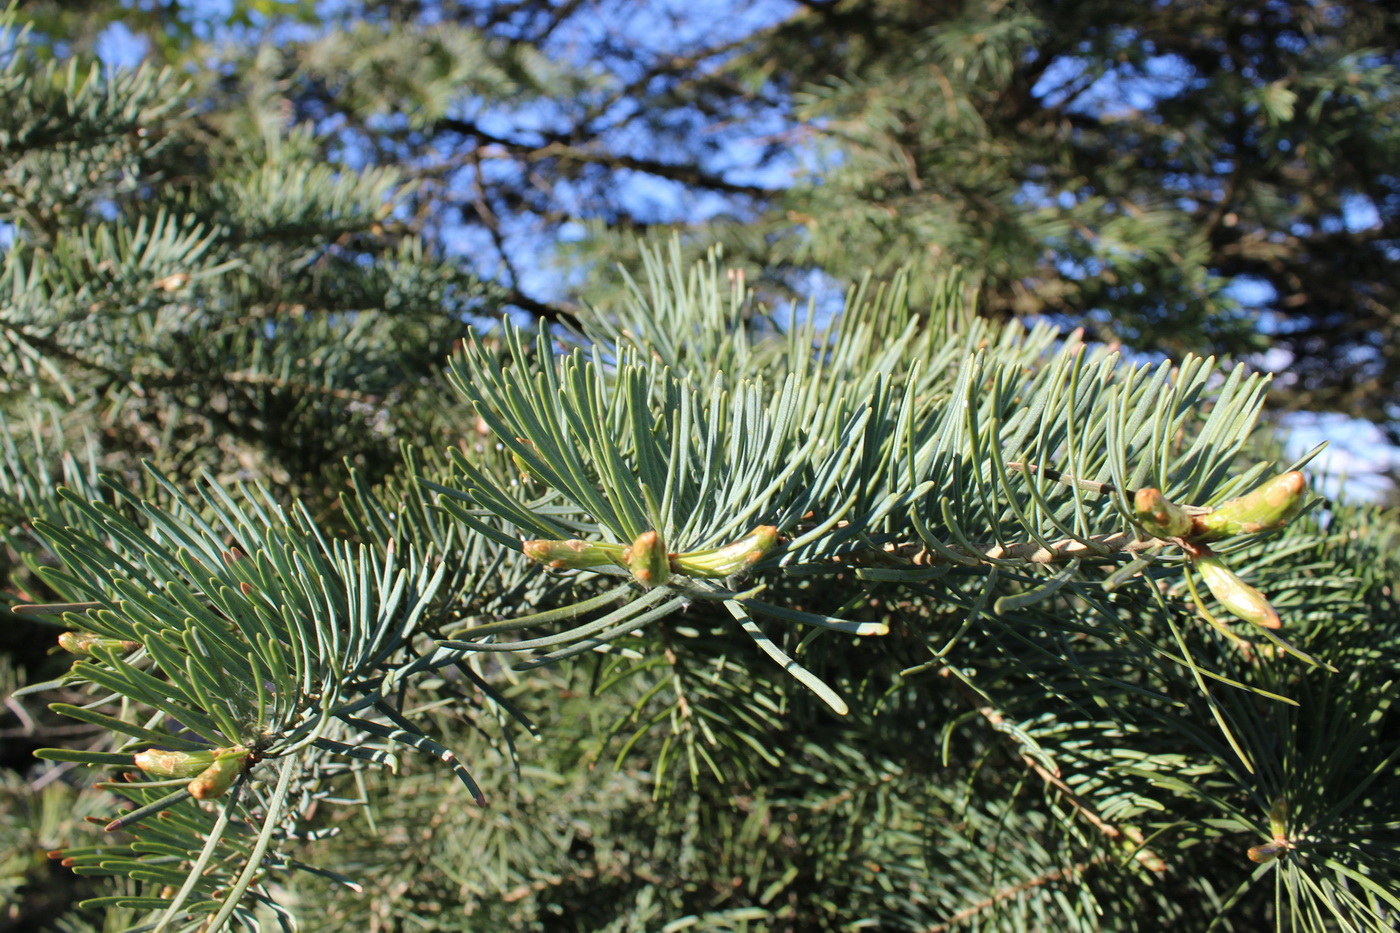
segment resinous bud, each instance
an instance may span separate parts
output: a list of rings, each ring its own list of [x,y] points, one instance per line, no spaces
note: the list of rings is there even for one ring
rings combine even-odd
[[[222,747],[193,752],[172,751],[154,748],[135,754],[134,764],[148,775],[157,778],[184,778],[197,776],[223,757],[240,758],[248,754],[248,750],[242,746]]]
[[[779,539],[778,529],[770,524],[754,528],[748,535],[720,548],[692,552],[676,555],[672,562],[675,571],[690,576],[704,578],[726,577],[746,569],[761,560],[774,549]]]
[[[1170,501],[1157,488],[1143,488],[1136,491],[1134,497],[1134,508],[1138,522],[1147,532],[1155,537],[1168,539],[1183,536],[1189,533],[1193,528],[1192,518],[1184,508]]]
[[[654,530],[649,530],[637,536],[631,547],[624,552],[623,559],[637,582],[648,588],[665,584],[670,577],[670,557],[661,534]]]
[[[1233,536],[1271,531],[1281,527],[1298,514],[1304,505],[1307,489],[1305,478],[1301,472],[1291,471],[1272,478],[1246,495],[1227,501],[1206,514],[1194,517],[1194,525],[1191,537],[1196,541],[1208,542]]]
[[[529,557],[554,569],[581,569],[619,562],[618,546],[609,547],[596,542],[591,542],[578,539],[560,540],[535,539],[522,541],[522,551]]]
[[[211,765],[215,759],[215,749],[196,752],[184,752],[155,749],[149,749],[134,755],[134,764],[144,772],[154,778],[183,778],[194,777]]]
[[[1265,863],[1281,857],[1289,848],[1287,842],[1274,841],[1253,846],[1247,850],[1247,855],[1250,860],[1257,863]]]
[[[69,631],[58,635],[58,643],[64,650],[74,654],[90,655],[95,648],[107,648],[124,653],[128,653],[141,647],[139,642],[109,638],[92,633]]]
[[[1250,847],[1247,853],[1249,859],[1257,863],[1264,863],[1281,857],[1293,847],[1287,835],[1287,825],[1288,804],[1286,798],[1280,796],[1273,801],[1269,816],[1270,830],[1273,838],[1271,842]]]
[[[1244,582],[1216,555],[1202,547],[1193,562],[1213,595],[1227,610],[1240,619],[1268,629],[1277,629],[1281,627],[1281,621],[1277,613],[1261,592]]]
[[[229,753],[215,759],[209,766],[199,773],[187,786],[192,796],[199,800],[214,799],[224,794],[241,771],[249,750],[245,748],[238,748],[235,753],[235,749],[223,749],[218,751]]]

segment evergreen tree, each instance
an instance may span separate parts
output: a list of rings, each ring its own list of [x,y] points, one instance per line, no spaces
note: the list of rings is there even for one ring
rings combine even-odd
[[[1395,239],[1400,190],[1389,170],[1397,151],[1397,13],[1390,5],[1367,2],[1217,2],[1152,4],[1031,2],[977,5],[879,2],[816,4],[775,33],[756,54],[785,63],[799,116],[827,154],[809,183],[791,192],[768,234],[781,257],[850,275],[853,257],[883,256],[938,271],[952,264],[976,269],[984,311],[1084,323],[1105,338],[1177,355],[1203,347],[1238,356],[1271,347],[1277,401],[1300,409],[1340,411],[1371,420],[1400,440]],[[782,219],[795,219],[800,229],[784,234]]]
[[[402,220],[407,187],[400,173],[388,168],[343,173],[321,159],[325,141],[303,126],[288,131],[278,99],[266,94],[235,110],[200,113],[175,70],[147,68],[106,78],[95,65],[40,63],[27,41],[7,57],[3,81],[10,108],[0,138],[7,159],[1,217],[14,228],[5,274],[14,297],[5,335],[4,390],[10,397],[61,402],[63,425],[100,431],[106,467],[129,471],[143,458],[185,475],[208,469],[225,478],[267,476],[302,496],[323,495],[326,470],[347,459],[378,477],[401,440],[422,443],[428,410],[412,397],[431,383],[466,316],[482,311],[490,288],[458,264],[441,260]],[[385,413],[402,399],[404,413],[388,424]]]
[[[53,850],[54,861],[101,882],[58,928],[309,929],[1205,929],[1393,929],[1399,874],[1392,677],[1396,654],[1394,526],[1380,514],[1319,501],[1255,432],[1267,380],[1196,357],[1148,367],[1055,328],[978,317],[958,276],[855,287],[839,317],[762,306],[736,267],[649,250],[610,309],[526,328],[508,319],[512,288],[484,285],[418,238],[415,199],[388,170],[336,173],[323,157],[345,141],[287,124],[275,93],[203,112],[152,67],[110,76],[53,63],[9,27],[0,128],[10,240],[3,266],[3,499],[10,630],[65,652],[48,675],[32,651],[5,674],[18,734],[51,738],[38,763],[5,784],[9,851]],[[11,920],[32,927],[65,898],[31,857],[5,866]]]
[[[213,102],[276,89],[298,116],[338,129],[325,155],[346,165],[390,165],[425,179],[413,203],[436,224],[451,226],[484,271],[532,314],[555,313],[567,292],[538,276],[539,259],[565,235],[588,267],[605,275],[634,248],[633,232],[667,225],[685,232],[696,256],[720,239],[757,287],[804,288],[814,268],[848,281],[872,265],[883,278],[910,264],[921,301],[949,268],[965,268],[985,314],[1043,316],[1146,351],[1227,353],[1241,358],[1272,347],[1276,403],[1365,417],[1400,439],[1394,280],[1397,136],[1396,12],[1366,0],[1150,4],[1032,0],[982,5],[866,0],[718,4],[464,0],[353,0],[321,11],[320,29],[290,31],[282,19],[243,18],[234,44],[187,54],[224,59],[218,84],[196,92]],[[216,32],[188,11],[164,22],[145,21],[162,55],[178,57],[181,39]],[[236,4],[240,12],[309,13],[307,4]]]

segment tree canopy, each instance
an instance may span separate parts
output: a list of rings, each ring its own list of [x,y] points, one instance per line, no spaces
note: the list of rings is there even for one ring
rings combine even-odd
[[[776,289],[809,290],[811,269],[849,280],[874,256],[881,276],[912,264],[918,290],[952,266],[970,268],[984,314],[1042,316],[1147,350],[1215,352],[1259,361],[1279,374],[1273,398],[1289,406],[1359,415],[1398,437],[1395,266],[1397,191],[1397,13],[1373,2],[1268,2],[1168,4],[1019,2],[967,5],[886,0],[681,4],[357,0],[312,10],[311,4],[236,4],[233,29],[184,17],[134,19],[158,40],[152,50],[174,61],[199,62],[196,96],[216,111],[259,100],[286,119],[326,128],[323,158],[351,169],[390,164],[418,181],[408,209],[420,224],[535,315],[567,310],[570,261],[605,276],[637,230],[680,229],[698,251],[718,240]]]

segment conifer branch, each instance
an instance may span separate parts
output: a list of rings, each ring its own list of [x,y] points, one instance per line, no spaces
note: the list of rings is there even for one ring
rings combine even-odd
[[[1053,770],[1018,747],[1017,752],[1023,763],[1032,771],[1080,816],[1102,835],[1113,843],[1141,845],[1142,837],[1132,838],[1123,830],[1103,818],[1096,807],[1071,788],[1056,768]],[[953,678],[964,698],[997,733],[1011,739],[1013,730],[1003,715],[984,701],[962,678]],[[1154,871],[1164,871],[1166,866],[1162,859],[1149,848],[1141,847],[1134,854],[1136,861]],[[939,672],[945,676],[950,673],[946,667]]]
[[[1005,545],[991,544],[978,544],[971,547],[948,543],[943,551],[932,550],[919,543],[890,544],[878,549],[862,549],[831,557],[829,562],[859,565],[924,567],[952,563],[965,564],[994,564],[1006,562],[1046,565],[1088,558],[1110,558],[1116,555],[1130,555],[1160,547],[1167,542],[1152,538],[1142,539],[1133,534],[1117,532],[1078,538],[1064,538],[1045,543],[1025,542]]]
[[[323,385],[296,379],[290,379],[272,374],[249,371],[227,370],[214,375],[214,380],[232,385],[242,385],[290,392],[303,395],[313,395],[376,406],[384,401],[381,397],[351,389]],[[148,366],[143,366],[133,370],[133,378],[167,387],[185,386],[202,380],[207,383],[211,380],[205,375],[196,376],[186,371]]]
[[[771,196],[781,190],[758,185],[733,182],[720,175],[686,163],[672,163],[653,158],[624,153],[594,151],[574,143],[566,135],[558,133],[543,133],[544,142],[540,144],[518,141],[489,132],[473,121],[463,118],[442,118],[433,125],[436,129],[449,131],[472,137],[529,161],[558,160],[562,163],[597,165],[614,169],[627,169],[713,191],[759,197]]]
[[[1255,484],[1272,464],[1246,463],[1267,380],[1199,357],[1148,365],[1056,327],[994,323],[967,307],[974,280],[992,307],[1103,298],[1052,261],[985,260],[986,242],[937,244],[980,263],[968,277],[889,272],[887,256],[924,256],[937,236],[1025,219],[1023,208],[985,185],[981,129],[1039,112],[1025,83],[1078,45],[1062,35],[1031,63],[1018,53],[1041,24],[1024,4],[921,42],[892,103],[874,72],[807,89],[808,115],[753,142],[761,166],[784,136],[828,122],[849,152],[815,194],[783,193],[804,237],[736,224],[755,250],[689,264],[690,243],[652,251],[586,314],[521,293],[523,263],[489,286],[411,230],[443,231],[442,204],[480,208],[468,221],[504,249],[522,216],[554,231],[583,212],[590,186],[639,173],[760,207],[775,191],[738,183],[708,153],[747,132],[741,121],[789,93],[786,58],[867,56],[913,13],[874,23],[857,4],[808,2],[747,37],[656,54],[610,45],[601,72],[528,45],[594,4],[501,4],[499,45],[466,28],[336,30],[314,47],[359,69],[272,56],[271,100],[229,78],[193,102],[148,70],[133,81],[47,67],[7,25],[0,135],[14,143],[0,186],[17,226],[3,264],[4,369],[32,435],[0,426],[3,587],[37,604],[12,616],[71,652],[53,681],[23,686],[77,725],[52,728],[11,701],[21,735],[67,742],[28,785],[43,806],[114,828],[94,845],[67,829],[56,861],[121,885],[84,907],[135,911],[132,924],[293,921],[276,897],[318,902],[283,872],[298,867],[340,885],[324,929],[363,930],[362,896],[390,923],[430,923],[429,902],[483,928],[528,927],[539,908],[626,928],[784,921],[819,901],[892,927],[943,931],[988,920],[1002,903],[1087,928],[1110,916],[1204,929],[1214,880],[1193,867],[1240,865],[1240,902],[1287,904],[1277,920],[1370,929],[1397,876],[1389,681],[1376,665],[1393,640],[1395,555],[1383,523],[1330,506],[1327,529],[1262,513]],[[1173,292],[1137,275],[1155,263],[1199,286],[1203,269],[1137,188],[1105,230],[1099,202],[1046,207],[1044,230],[1059,230],[1154,308]],[[1174,543],[1244,621],[1264,618],[1219,560],[1262,585],[1290,637],[1334,666],[1250,663],[1193,619],[1166,579],[1181,565],[1131,557]],[[838,315],[761,307],[743,284],[820,267],[842,278],[870,260],[881,267]],[[463,818],[464,796],[397,763],[409,750],[428,754],[499,808],[495,819]],[[453,354],[448,398],[433,377],[464,320],[506,319],[518,308],[546,323],[528,335],[506,321]],[[67,805],[77,765],[113,772],[129,816],[113,820],[111,797]],[[340,139],[286,121],[328,90],[352,110]],[[937,668],[956,644],[959,663],[986,674],[955,696],[936,678],[912,677],[911,655]],[[397,834],[403,849],[324,811],[353,797],[382,826],[444,828]],[[1090,866],[1160,862],[1182,865],[1165,885],[1128,871],[1113,885],[1084,884]],[[1367,248],[1396,227],[1385,219],[1375,232],[1281,240],[1283,250]],[[1257,222],[1220,217],[1210,255],[1250,254]],[[941,771],[927,739],[938,722],[978,724],[972,742],[945,744]],[[103,486],[95,464],[123,472],[144,451],[175,467]],[[535,133],[555,80],[579,92],[556,127]],[[1145,841],[1130,816],[1156,806],[1180,832]],[[977,208],[931,234],[920,215],[930,201]],[[1250,832],[1287,843],[1256,871],[1240,841]],[[324,417],[328,399],[374,405],[375,423]],[[296,456],[296,486],[247,491],[229,477],[267,481]],[[64,439],[97,435],[87,472],[64,453]],[[355,880],[294,858],[314,840],[317,860],[356,866]],[[1243,801],[1286,798],[1295,815],[1263,818]],[[347,171],[337,152],[405,166]],[[1014,85],[968,96],[971,71]],[[465,152],[442,157],[425,149],[465,132]],[[216,139],[174,116],[190,108],[219,131]],[[617,774],[590,766],[617,739]],[[1141,571],[1167,585],[1107,589]],[[939,101],[933,121],[916,120],[922,92]],[[608,191],[624,226],[644,215]],[[618,106],[634,93],[678,111]],[[694,794],[668,800],[688,766]],[[822,31],[840,23],[856,30],[827,45]],[[714,139],[677,139],[708,120]],[[629,148],[625,136],[680,144]],[[891,229],[898,247],[867,253]]]
[[[1092,859],[1078,863],[1068,868],[1053,869],[1036,876],[999,889],[990,896],[957,912],[945,922],[922,928],[921,933],[948,933],[970,919],[1002,902],[1019,896],[1036,888],[1064,881],[1077,881],[1088,867],[1103,860],[1106,856],[1100,855]]]

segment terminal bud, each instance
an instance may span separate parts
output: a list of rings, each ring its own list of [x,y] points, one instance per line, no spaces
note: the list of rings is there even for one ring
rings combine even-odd
[[[1305,477],[1299,471],[1291,471],[1272,478],[1246,495],[1227,501],[1206,514],[1195,516],[1191,537],[1195,541],[1209,542],[1233,536],[1271,531],[1281,527],[1298,514],[1304,505],[1307,489]]]
[[[154,778],[181,778],[194,777],[211,765],[215,760],[217,749],[195,752],[180,752],[153,748],[136,754],[134,758],[135,765],[144,772]]]
[[[571,569],[581,569],[619,562],[618,545],[610,546],[578,539],[560,540],[534,539],[522,541],[522,551],[530,558],[556,570]]]
[[[1286,798],[1279,796],[1273,803],[1269,814],[1270,830],[1273,838],[1270,842],[1250,847],[1247,854],[1251,861],[1258,863],[1264,863],[1281,857],[1294,846],[1287,836],[1287,816],[1288,806]]]
[[[250,752],[242,745],[191,752],[172,751],[154,748],[135,754],[134,765],[153,778],[177,778],[196,777],[222,759],[240,760]]]
[[[748,535],[720,548],[678,554],[671,561],[673,570],[689,576],[703,578],[725,577],[742,571],[761,560],[774,549],[779,539],[777,527],[770,525],[763,525],[752,530]]]
[[[1250,847],[1247,851],[1247,855],[1250,860],[1257,863],[1265,863],[1281,857],[1289,848],[1287,843],[1275,841]]]
[[[128,653],[142,647],[139,642],[109,638],[92,633],[69,631],[58,635],[58,643],[64,650],[74,654],[90,655],[95,648],[107,648],[124,653]]]

